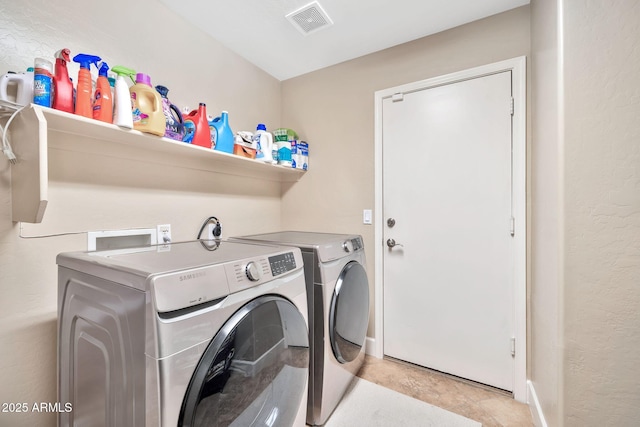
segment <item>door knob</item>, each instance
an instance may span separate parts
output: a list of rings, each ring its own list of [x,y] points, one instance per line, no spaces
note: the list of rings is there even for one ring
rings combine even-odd
[[[394,218],[388,218],[387,223],[388,227],[390,228],[394,227],[394,226],[396,222]]]
[[[394,248],[392,247],[398,246],[403,247],[403,245],[396,242],[395,239],[390,238],[390,239],[387,240],[386,243],[389,248]]]

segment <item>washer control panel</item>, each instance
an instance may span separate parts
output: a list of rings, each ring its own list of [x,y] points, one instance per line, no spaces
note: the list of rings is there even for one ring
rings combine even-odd
[[[242,259],[224,265],[230,294],[279,278],[287,273],[291,273],[296,270],[302,270],[303,266],[302,254],[296,247],[291,250],[286,250],[277,252],[267,255]]]
[[[296,269],[296,263],[295,258],[293,252],[287,252],[279,255],[272,256],[268,258],[271,270],[271,272],[274,277],[292,270]]]
[[[359,250],[362,249],[363,249],[363,243],[361,238],[359,237],[351,239],[351,242],[353,249],[354,252]]]

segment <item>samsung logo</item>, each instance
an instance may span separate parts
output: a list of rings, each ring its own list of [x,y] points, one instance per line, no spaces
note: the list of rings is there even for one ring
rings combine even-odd
[[[179,281],[183,281],[195,279],[200,277],[204,277],[206,276],[206,272],[202,271],[200,272],[192,273],[181,275],[179,277]]]

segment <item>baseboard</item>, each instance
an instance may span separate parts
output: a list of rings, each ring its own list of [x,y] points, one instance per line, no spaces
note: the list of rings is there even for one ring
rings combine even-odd
[[[370,356],[377,357],[378,357],[376,353],[377,353],[375,338],[367,337],[366,336],[365,345],[365,353]]]
[[[533,420],[536,427],[548,427],[534,387],[533,383],[529,380],[527,383],[527,389],[528,397],[527,401],[531,411]]]

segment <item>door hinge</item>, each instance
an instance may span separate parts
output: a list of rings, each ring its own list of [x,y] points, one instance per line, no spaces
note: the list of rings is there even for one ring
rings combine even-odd
[[[392,95],[392,102],[398,102],[403,101],[404,95],[403,93],[396,93]]]
[[[516,218],[512,217],[510,219],[510,235],[513,237],[515,234],[515,219]]]
[[[514,356],[515,356],[516,350],[515,341],[516,341],[515,337],[513,337],[510,339],[511,349],[511,355]]]
[[[513,116],[514,114],[514,99],[512,96],[510,99],[510,115]]]

